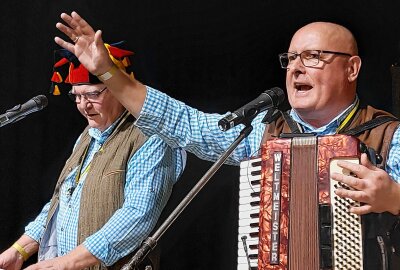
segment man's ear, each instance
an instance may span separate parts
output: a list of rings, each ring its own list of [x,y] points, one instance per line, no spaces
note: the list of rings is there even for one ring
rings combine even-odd
[[[348,61],[348,68],[347,66],[348,78],[349,82],[353,82],[356,81],[357,77],[358,77],[361,66],[361,58],[358,56],[352,56]]]

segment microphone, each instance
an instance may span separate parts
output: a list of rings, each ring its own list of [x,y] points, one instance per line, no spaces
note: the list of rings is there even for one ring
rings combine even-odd
[[[3,127],[5,125],[16,122],[24,118],[28,115],[34,112],[42,110],[42,109],[48,105],[48,100],[46,96],[42,95],[38,95],[38,96],[32,98],[23,104],[19,104],[8,110],[4,114],[0,115],[0,127]]]
[[[219,127],[222,131],[226,131],[235,126],[239,124],[244,123],[251,120],[261,112],[271,108],[276,108],[283,102],[285,98],[284,92],[281,88],[275,87],[265,91],[258,97],[252,101],[230,114],[221,119],[218,123]]]

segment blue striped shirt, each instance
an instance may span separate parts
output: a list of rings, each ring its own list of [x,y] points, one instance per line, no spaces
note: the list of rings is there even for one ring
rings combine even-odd
[[[147,87],[148,92],[142,109],[139,117],[136,121],[136,125],[147,135],[153,134],[157,134],[173,148],[179,147],[193,153],[199,157],[206,160],[214,161],[226,150],[239,134],[244,125],[239,125],[225,132],[221,131],[218,126],[218,121],[225,115],[215,114],[209,114],[190,107],[179,101],[172,98],[165,94],[150,87]],[[251,156],[257,155],[263,135],[265,127],[261,122],[265,114],[265,112],[258,115],[252,122],[253,130],[248,137],[243,140],[235,150],[227,161],[227,164],[234,165],[239,165],[240,161]],[[389,155],[387,163],[387,170],[393,179],[400,182],[400,169],[399,165],[400,153],[400,133],[399,128],[395,133],[391,143]],[[306,123],[300,119],[294,110],[291,111],[291,115],[303,128],[307,132],[314,132],[319,135],[327,135],[334,134],[339,126],[342,119],[349,110],[353,104],[352,105],[326,125],[317,129]]]
[[[101,229],[87,238],[83,243],[90,252],[108,266],[113,264],[123,257],[134,251],[147,236],[154,227],[160,215],[170,196],[173,186],[184,169],[186,158],[185,153],[178,148],[172,149],[156,135],[150,137],[136,153],[132,156],[127,165],[126,180],[124,191],[124,202],[122,207],[118,209]],[[56,226],[57,246],[58,257],[64,255],[77,246],[77,236],[81,195],[86,176],[91,171],[85,172],[96,152],[100,150],[102,146],[112,132],[117,121],[103,132],[93,128],[89,129],[89,134],[92,138],[85,160],[82,166],[80,179],[78,185],[74,184],[78,168],[74,169],[66,178],[60,190],[60,200]],[[44,232],[44,228],[49,207],[50,201],[44,207],[36,219],[25,228],[25,234],[39,242]],[[68,191],[72,187],[76,187],[72,194]]]

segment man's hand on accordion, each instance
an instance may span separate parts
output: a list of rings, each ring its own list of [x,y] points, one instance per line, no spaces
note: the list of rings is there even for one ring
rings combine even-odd
[[[376,167],[370,163],[366,154],[362,154],[361,159],[361,164],[357,164],[344,161],[338,161],[338,166],[351,172],[350,176],[338,173],[334,173],[330,176],[335,180],[345,184],[353,188],[355,190],[339,189],[334,192],[342,198],[348,198],[361,203],[361,206],[357,207],[351,207],[350,212],[360,215],[372,212],[379,213],[387,211],[395,215],[398,215],[400,211],[400,184],[392,180],[388,173],[383,170]]]

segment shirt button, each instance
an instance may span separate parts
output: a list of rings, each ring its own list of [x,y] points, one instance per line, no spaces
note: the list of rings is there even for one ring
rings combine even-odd
[[[61,231],[64,231],[64,228],[61,228]]]
[[[71,204],[70,203],[69,208],[72,208]]]

